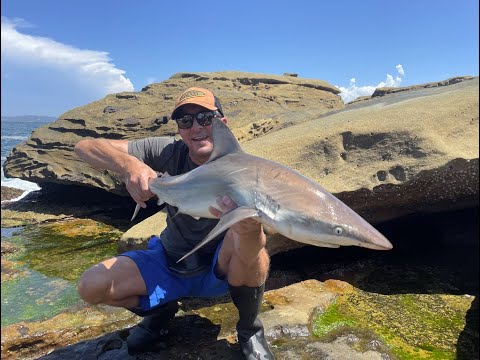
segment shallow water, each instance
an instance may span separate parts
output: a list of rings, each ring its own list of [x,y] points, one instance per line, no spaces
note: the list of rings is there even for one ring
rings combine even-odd
[[[81,301],[78,295],[76,284],[82,272],[94,264],[104,259],[115,255],[116,249],[116,232],[109,233],[104,231],[94,235],[60,234],[48,226],[37,225],[21,228],[1,228],[2,243],[10,243],[19,249],[4,257],[10,262],[9,271],[16,274],[2,281],[1,294],[1,327],[21,321],[30,321],[47,319],[65,310]],[[76,227],[83,227],[78,221],[67,225],[69,232]],[[2,268],[2,279],[4,270]]]
[[[22,227],[3,228],[2,226],[1,231],[1,238],[4,239],[12,237],[15,233],[21,232],[22,228]]]
[[[26,275],[13,280],[2,283],[1,290],[1,327],[21,321],[31,321],[45,319],[57,314],[80,301],[75,284],[71,282],[58,278],[46,276],[36,271],[30,270]]]

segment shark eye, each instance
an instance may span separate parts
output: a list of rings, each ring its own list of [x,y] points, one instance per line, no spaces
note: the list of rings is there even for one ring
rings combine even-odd
[[[337,226],[337,227],[334,228],[334,233],[337,235],[342,235],[343,231],[343,229],[342,228]]]

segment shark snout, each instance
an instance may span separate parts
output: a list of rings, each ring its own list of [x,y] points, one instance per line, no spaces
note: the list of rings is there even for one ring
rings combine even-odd
[[[362,245],[364,247],[377,250],[390,250],[394,247],[393,246],[389,240],[383,235],[375,229],[371,229],[374,230],[368,235],[370,235]]]
[[[385,242],[381,243],[383,244],[375,243],[364,243],[363,247],[364,247],[376,250],[390,250],[394,247],[393,246],[389,241],[385,239]]]

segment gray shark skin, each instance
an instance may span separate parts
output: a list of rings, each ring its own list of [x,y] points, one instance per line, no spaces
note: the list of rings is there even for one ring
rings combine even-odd
[[[198,218],[215,218],[208,210],[210,206],[217,207],[216,199],[227,194],[239,207],[223,215],[217,225],[204,240],[178,261],[184,259],[234,224],[246,218],[253,218],[262,223],[268,228],[298,242],[322,247],[357,246],[380,250],[389,250],[393,245],[376,229],[346,205],[315,182],[295,171],[281,164],[245,153],[228,127],[219,119],[215,118],[213,124],[213,140],[214,148],[209,160],[204,164],[189,172],[178,176],[163,177],[150,180],[150,189],[161,201],[177,207],[179,212]]]

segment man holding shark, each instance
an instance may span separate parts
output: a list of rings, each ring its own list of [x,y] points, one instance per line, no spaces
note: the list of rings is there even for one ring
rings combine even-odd
[[[92,304],[100,303],[126,308],[145,318],[130,333],[127,340],[130,353],[149,350],[156,342],[163,340],[168,331],[167,325],[178,309],[177,298],[188,297],[219,296],[230,292],[233,301],[239,312],[239,320],[237,324],[238,340],[246,359],[275,359],[265,340],[263,326],[257,316],[260,308],[269,267],[269,257],[265,249],[266,237],[261,224],[250,216],[231,225],[199,249],[180,262],[176,261],[197,246],[216,227],[219,218],[237,208],[236,204],[228,194],[217,197],[217,208],[209,207],[210,218],[198,217],[177,213],[178,209],[170,204],[166,204],[167,226],[160,236],[150,239],[148,250],[130,251],[91,267],[82,275],[78,287],[81,298]],[[151,181],[160,174],[177,175],[186,173],[206,163],[210,159],[214,146],[212,134],[212,121],[216,118],[228,123],[219,101],[210,90],[199,88],[189,88],[177,100],[171,117],[177,122],[181,141],[175,141],[171,138],[161,137],[133,141],[97,139],[80,141],[75,148],[76,153],[85,161],[94,167],[111,170],[122,175],[128,191],[139,206],[146,207],[145,202],[155,195],[150,190]]]

